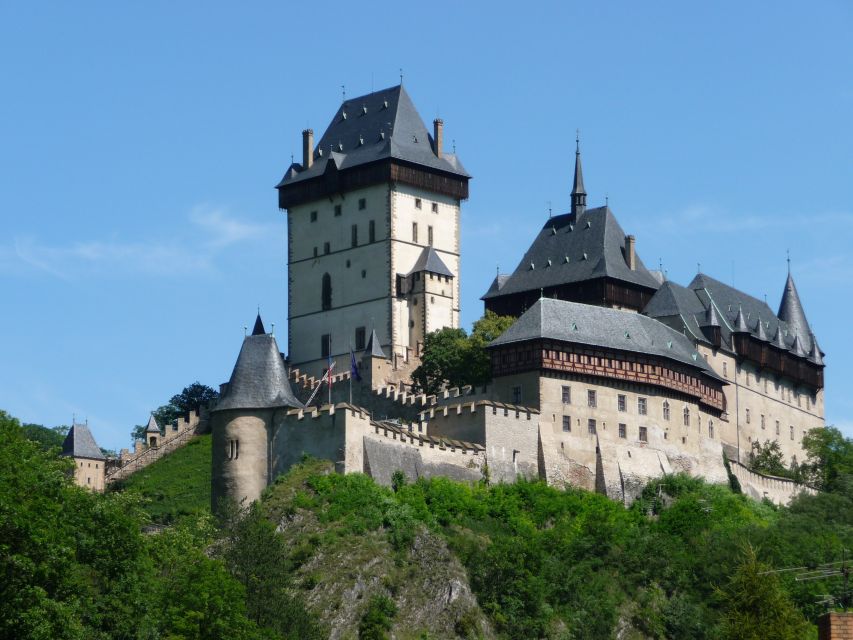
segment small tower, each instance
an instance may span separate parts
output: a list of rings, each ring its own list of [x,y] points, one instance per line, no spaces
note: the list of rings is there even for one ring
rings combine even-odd
[[[263,324],[258,314],[252,335],[245,337],[229,382],[222,386],[221,398],[211,412],[212,451],[212,507],[217,510],[223,498],[241,504],[257,500],[270,481],[270,469],[274,467],[271,451],[274,444],[277,425],[289,408],[302,408],[303,404],[293,394],[282,355],[273,335],[265,333]]]
[[[153,414],[152,414],[149,419],[145,432],[146,443],[149,448],[157,448],[161,435],[161,430]]]
[[[812,345],[812,332],[808,322],[792,276],[789,270],[778,313],[778,318],[787,324],[790,336],[799,337],[800,348],[806,352],[810,352]]]
[[[386,377],[390,371],[390,363],[381,346],[380,341],[374,328],[369,338],[362,356],[362,374],[365,384],[370,388],[376,389],[384,385]]]
[[[581,156],[579,148],[579,136],[576,140],[576,154],[574,175],[573,186],[571,196],[571,212],[577,217],[583,214],[586,208],[586,202],[587,194],[585,190],[582,171]]]
[[[78,424],[74,422],[63,443],[61,455],[73,458],[75,467],[74,478],[77,485],[99,492],[104,491],[105,479],[105,471],[104,467],[105,459],[91,432],[86,424]]]

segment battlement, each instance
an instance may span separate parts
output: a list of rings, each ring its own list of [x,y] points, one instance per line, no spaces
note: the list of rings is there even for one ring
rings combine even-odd
[[[463,414],[475,414],[480,410],[487,411],[491,408],[491,415],[497,415],[501,412],[504,417],[510,417],[512,413],[516,419],[531,420],[531,416],[536,417],[541,412],[534,408],[491,400],[475,400],[466,402],[461,402],[430,407],[430,409],[421,413],[419,417],[422,422],[434,420],[436,418],[459,416]]]
[[[794,496],[800,493],[805,493],[815,496],[818,492],[813,488],[797,483],[791,479],[763,474],[752,470],[735,460],[729,460],[729,464],[732,474],[738,479],[743,493],[757,500],[768,499],[777,504],[788,504]]]
[[[375,434],[417,447],[423,447],[436,448],[453,452],[459,451],[463,455],[470,454],[476,456],[485,454],[485,447],[480,444],[462,441],[445,437],[438,437],[418,432],[414,432],[414,425],[410,424],[408,427],[398,426],[388,423],[382,423],[371,421],[371,426]]]
[[[322,380],[310,375],[302,373],[299,368],[294,367],[289,370],[288,376],[291,382],[303,390],[313,391],[318,386],[322,383]],[[336,384],[349,381],[351,377],[351,371],[347,370],[340,373],[333,374],[331,379],[333,386]]]

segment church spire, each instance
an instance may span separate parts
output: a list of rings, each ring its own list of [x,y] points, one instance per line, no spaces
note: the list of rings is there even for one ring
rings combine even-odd
[[[573,186],[571,196],[571,212],[579,217],[585,210],[587,193],[586,195],[583,179],[581,159],[579,144],[579,132],[576,136],[576,153],[574,177]]]

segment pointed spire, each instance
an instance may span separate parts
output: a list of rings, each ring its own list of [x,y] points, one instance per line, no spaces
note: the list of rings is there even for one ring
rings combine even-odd
[[[259,312],[258,312],[254,326],[252,336],[262,335],[266,334],[265,328],[263,323]]]
[[[384,359],[388,359],[387,358],[381,347],[378,337],[374,329],[373,329],[363,354],[373,357],[376,357]]]
[[[749,330],[746,324],[746,321],[741,307],[739,307],[737,315],[735,319],[733,333],[749,333]]]
[[[811,341],[811,349],[809,353],[809,360],[820,366],[824,366],[824,362],[821,351],[816,339],[815,335],[813,333],[810,335]]]
[[[587,194],[586,193],[583,181],[582,166],[579,145],[579,132],[576,136],[576,155],[574,177],[573,186],[571,196],[571,212],[579,216],[585,211]]]
[[[790,332],[794,335],[800,338],[800,342],[810,348],[810,336],[812,332],[810,328],[792,276],[789,272],[788,274],[778,314],[779,319],[786,323]]]
[[[777,323],[777,328],[772,343],[775,346],[783,350],[787,350],[787,348],[782,329],[781,323]]]
[[[155,433],[159,434],[161,430],[153,414],[150,417],[146,430],[146,433]]]
[[[715,327],[719,327],[720,325],[719,319],[716,310],[715,306],[712,301],[706,310],[705,319],[702,326]]]
[[[769,340],[764,327],[764,324],[761,319],[760,314],[758,317],[758,321],[756,329],[756,337],[760,340],[765,342],[769,341]]]

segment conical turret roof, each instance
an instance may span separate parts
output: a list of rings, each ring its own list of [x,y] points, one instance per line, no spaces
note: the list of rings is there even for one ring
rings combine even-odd
[[[702,325],[700,326],[707,327],[719,327],[720,323],[716,308],[712,301],[710,303],[705,313],[705,317]]]
[[[288,379],[288,374],[275,338],[269,334],[245,336],[245,338],[226,390],[214,410],[237,409],[256,409],[278,407],[289,407],[300,408],[304,406],[294,395]]]
[[[806,357],[806,353],[799,335],[795,335],[793,343],[791,347],[791,352],[795,355],[801,357]]]
[[[253,336],[262,335],[266,334],[265,328],[260,315],[258,312],[252,333]]]
[[[773,339],[772,344],[780,349],[787,350],[787,347],[782,330],[782,325],[777,323],[777,329]]]
[[[756,329],[756,336],[759,340],[767,342],[769,340],[765,330],[764,324],[762,321],[760,316],[758,316],[758,321]]]
[[[372,357],[376,357],[384,359],[388,359],[387,358],[381,347],[378,337],[374,329],[371,334],[365,349],[364,354]]]
[[[145,433],[155,433],[160,434],[161,430],[153,414],[152,414],[149,419]]]
[[[823,367],[824,363],[823,356],[814,334],[811,334],[811,349],[809,353],[809,359],[816,364]]]
[[[735,321],[733,329],[733,333],[749,333],[749,330],[746,324],[746,320],[744,316],[742,308],[739,308]]]
[[[788,275],[778,314],[779,319],[785,322],[789,329],[790,333],[800,338],[800,343],[810,348],[810,337],[812,333],[792,276],[789,272]]]
[[[87,425],[83,424],[73,424],[66,437],[63,443],[62,450],[62,455],[66,456],[86,458],[96,460],[101,460],[105,459],[92,434]]]

